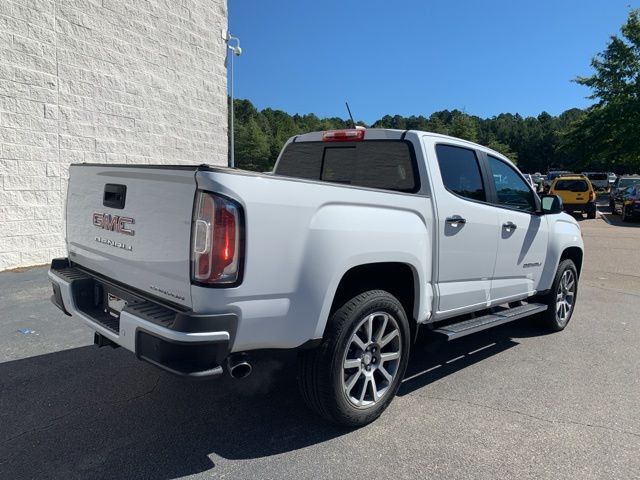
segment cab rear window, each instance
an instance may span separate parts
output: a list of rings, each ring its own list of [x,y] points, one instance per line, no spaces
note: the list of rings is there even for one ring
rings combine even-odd
[[[284,176],[356,186],[404,192],[416,192],[419,188],[418,176],[412,147],[410,143],[402,140],[371,140],[356,142],[341,142],[337,144],[328,144],[324,142],[309,142],[291,143],[285,148],[273,174]]]
[[[589,189],[587,182],[583,180],[558,180],[553,188],[554,190],[558,190],[576,192],[587,192]]]

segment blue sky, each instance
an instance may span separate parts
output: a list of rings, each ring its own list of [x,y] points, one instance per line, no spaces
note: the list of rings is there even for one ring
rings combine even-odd
[[[545,111],[555,115],[569,108],[589,106],[588,90],[570,81],[576,76],[590,74],[590,59],[605,47],[610,35],[617,34],[631,7],[640,8],[640,0],[409,0],[405,1],[381,0],[351,1],[347,0],[228,0],[230,31],[241,39],[242,56],[235,61],[235,97],[249,99],[260,109],[268,107],[294,113],[346,117],[344,101],[348,100],[356,119],[371,123],[386,114],[428,115],[437,110],[458,108],[470,114],[488,117],[504,112],[519,113],[527,117]]]

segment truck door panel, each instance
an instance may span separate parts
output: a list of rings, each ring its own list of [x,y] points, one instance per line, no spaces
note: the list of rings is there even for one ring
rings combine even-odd
[[[487,166],[493,180],[492,193],[498,209],[500,231],[498,241],[498,249],[491,287],[491,299],[493,305],[514,299],[525,298],[535,291],[542,272],[545,260],[549,235],[546,217],[536,214],[537,206],[535,195],[530,186],[514,168],[498,158],[487,155]]]
[[[477,155],[474,150],[446,144],[437,144],[434,148],[440,171],[434,173],[441,181],[435,180],[438,191],[436,197],[438,220],[438,252],[437,285],[438,296],[437,315],[442,318],[474,310],[487,304],[489,300],[491,282],[498,245],[498,213],[496,208],[486,203],[486,192],[480,171]]]

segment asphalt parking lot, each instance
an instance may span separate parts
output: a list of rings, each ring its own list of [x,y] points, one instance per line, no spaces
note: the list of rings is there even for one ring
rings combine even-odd
[[[640,223],[623,224],[603,206],[597,219],[580,221],[586,246],[586,260],[581,279],[577,310],[568,328],[560,334],[544,334],[532,318],[465,338],[437,348],[423,341],[416,348],[398,398],[378,421],[355,432],[330,426],[306,410],[297,391],[293,356],[284,352],[258,360],[253,375],[242,382],[228,378],[207,382],[186,382],[138,361],[125,350],[93,347],[91,331],[51,306],[45,268],[0,273],[0,478],[283,478],[384,478],[493,479],[497,478],[638,479],[640,470]]]

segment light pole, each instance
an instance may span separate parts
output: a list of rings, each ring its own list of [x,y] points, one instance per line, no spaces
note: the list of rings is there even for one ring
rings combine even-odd
[[[242,52],[240,45],[240,40],[236,37],[232,36],[228,31],[226,35],[226,40],[228,48],[228,53],[231,52],[230,59],[230,97],[231,101],[230,124],[230,149],[229,168],[235,168],[235,155],[234,132],[234,63],[233,56],[240,56]],[[229,45],[229,41],[235,41],[236,45],[234,46]],[[228,54],[226,58],[230,58]]]

